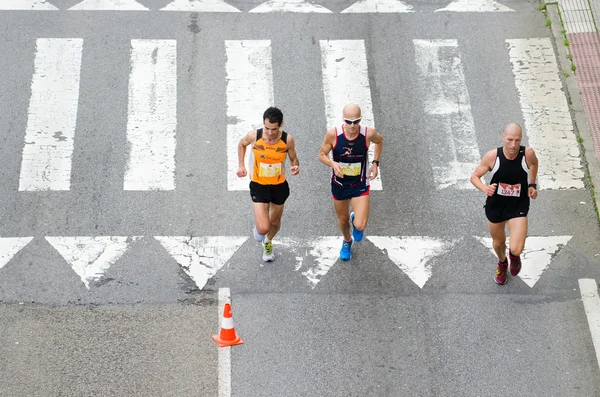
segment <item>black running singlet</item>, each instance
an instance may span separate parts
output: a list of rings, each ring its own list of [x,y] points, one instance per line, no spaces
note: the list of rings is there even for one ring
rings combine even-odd
[[[497,183],[497,188],[495,194],[486,198],[486,208],[501,208],[505,210],[523,208],[523,204],[529,205],[528,187],[529,179],[529,169],[525,157],[525,146],[520,146],[519,152],[514,160],[510,160],[505,157],[502,147],[497,148],[497,155],[494,166],[491,172],[491,184]]]
[[[341,171],[344,176],[343,178],[337,178],[333,173],[331,183],[344,188],[356,187],[362,185],[369,186],[369,178],[367,177],[368,167],[368,151],[369,145],[366,138],[367,132],[367,127],[360,125],[360,130],[356,138],[350,140],[346,137],[343,125],[336,127],[336,141],[332,149],[333,161],[340,163],[342,167]]]

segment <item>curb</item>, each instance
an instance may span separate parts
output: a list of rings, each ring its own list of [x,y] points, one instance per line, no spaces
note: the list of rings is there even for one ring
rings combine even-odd
[[[586,169],[586,174],[598,222],[600,223],[600,215],[599,211],[600,195],[600,161],[596,155],[593,139],[587,120],[587,115],[582,101],[580,92],[575,74],[571,70],[571,63],[567,56],[568,54],[567,47],[563,44],[564,40],[562,32],[563,27],[558,12],[558,5],[555,1],[554,3],[546,4],[545,14],[551,20],[551,29],[552,35],[555,41],[555,50],[560,71],[569,71],[568,78],[561,74],[565,91],[571,111],[576,134],[584,140],[579,144],[582,156],[582,160]]]

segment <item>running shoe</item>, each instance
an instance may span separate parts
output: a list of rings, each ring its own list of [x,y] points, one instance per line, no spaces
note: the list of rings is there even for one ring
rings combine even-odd
[[[267,262],[271,262],[275,259],[275,255],[273,252],[272,242],[270,241],[266,243],[263,243],[263,261]]]
[[[494,280],[497,284],[502,285],[506,284],[507,280],[508,261],[506,259],[505,262],[498,262],[498,267],[496,270]]]
[[[510,262],[510,273],[513,277],[518,275],[521,269],[521,260],[519,256],[514,256],[511,254],[509,254]]]
[[[258,242],[262,242],[266,236],[259,233],[258,232],[256,226],[254,226],[253,233],[254,233],[254,237]]]
[[[364,231],[361,231],[355,228],[354,225],[353,220],[354,222],[354,213],[353,211],[350,215],[352,226],[352,236],[354,240],[354,241],[358,242],[362,240],[364,235]]]
[[[351,252],[352,241],[348,242],[344,241],[342,247],[340,251],[340,259],[346,261],[350,259],[352,255]]]

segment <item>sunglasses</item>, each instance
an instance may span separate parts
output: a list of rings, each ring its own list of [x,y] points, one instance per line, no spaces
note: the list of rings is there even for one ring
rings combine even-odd
[[[344,119],[344,120],[347,124],[352,125],[352,124],[356,124],[360,123],[360,122],[362,118],[359,118],[354,120]]]

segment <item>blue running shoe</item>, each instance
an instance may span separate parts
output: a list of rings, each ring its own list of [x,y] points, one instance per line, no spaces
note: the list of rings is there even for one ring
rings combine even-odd
[[[340,259],[346,261],[350,259],[352,255],[351,252],[352,241],[348,242],[344,241],[342,247],[340,251]]]
[[[354,218],[354,212],[352,212],[350,216],[352,225],[352,236],[354,240],[354,241],[359,242],[363,239],[364,233],[364,231],[360,231],[354,227],[354,222],[353,224]]]

